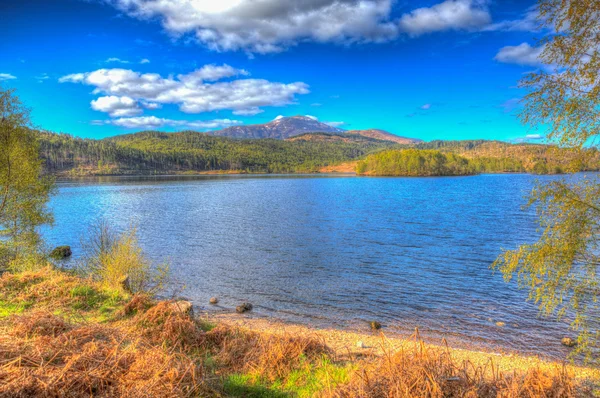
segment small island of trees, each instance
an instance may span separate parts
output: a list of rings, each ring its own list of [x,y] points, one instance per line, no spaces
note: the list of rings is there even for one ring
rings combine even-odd
[[[406,150],[389,150],[370,155],[358,162],[356,169],[357,175],[384,176],[450,176],[471,175],[476,174],[476,170],[466,158],[452,153],[444,153],[434,150],[404,149]]]

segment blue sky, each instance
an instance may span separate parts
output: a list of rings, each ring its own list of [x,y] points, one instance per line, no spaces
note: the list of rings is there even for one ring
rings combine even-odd
[[[515,117],[517,99],[524,94],[515,87],[522,74],[539,67],[536,39],[542,34],[536,31],[534,1],[501,0],[430,0],[424,1],[360,0],[97,0],[3,0],[0,4],[0,54],[0,85],[16,88],[19,96],[31,109],[35,124],[44,129],[85,137],[98,138],[148,129],[171,131],[190,129],[204,131],[233,125],[263,123],[280,116],[309,115],[347,129],[380,128],[399,135],[425,139],[491,139],[514,140],[538,133],[523,127]]]

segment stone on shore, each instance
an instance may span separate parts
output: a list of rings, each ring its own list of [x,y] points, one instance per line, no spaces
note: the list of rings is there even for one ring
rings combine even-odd
[[[370,328],[373,330],[378,330],[382,328],[382,324],[380,322],[376,321],[371,321],[370,323],[369,321]]]
[[[572,338],[568,337],[564,337],[561,341],[562,345],[566,346],[567,347],[573,347],[577,345],[577,341]]]
[[[185,315],[192,316],[193,316],[193,304],[191,301],[185,300],[177,300],[170,303],[170,308],[175,312],[179,312]]]
[[[241,314],[252,310],[253,308],[252,304],[247,302],[241,304],[236,307],[236,312]]]

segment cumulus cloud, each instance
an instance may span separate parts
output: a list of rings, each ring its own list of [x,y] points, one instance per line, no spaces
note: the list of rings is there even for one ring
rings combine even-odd
[[[502,48],[497,54],[494,59],[499,62],[506,63],[511,63],[520,65],[537,66],[543,65],[540,57],[545,47],[535,47],[531,46],[527,43],[523,43],[517,46],[507,46]]]
[[[233,68],[227,65],[218,66],[208,65],[189,73],[179,75],[175,78],[171,76],[165,78],[155,73],[141,73],[125,69],[100,69],[93,72],[73,74],[61,77],[59,81],[63,83],[79,83],[95,87],[92,93],[106,95],[94,101],[93,108],[110,114],[118,110],[130,109],[132,113],[138,103],[155,104],[177,104],[181,111],[188,113],[198,113],[222,110],[230,110],[239,115],[250,115],[262,112],[261,107],[270,106],[283,106],[294,103],[296,95],[309,94],[309,86],[301,81],[287,84],[260,79],[238,79],[222,81],[222,79],[242,75],[248,75],[246,71]],[[135,107],[129,100],[136,102]]]
[[[281,51],[287,47],[304,40],[320,42],[384,41],[397,36],[397,26],[390,19],[392,0],[313,0],[307,1],[285,0],[149,0],[107,0],[112,4],[129,15],[141,19],[159,18],[165,29],[175,35],[193,33],[197,40],[213,50],[221,51],[242,50],[254,53],[269,53]]]
[[[243,123],[237,120],[223,119],[218,119],[203,121],[198,121],[176,120],[163,118],[159,118],[154,116],[144,116],[140,117],[125,117],[102,122],[101,123],[114,125],[130,129],[148,129],[166,127],[178,127],[205,130],[228,127],[241,124]]]
[[[420,8],[402,16],[399,22],[401,30],[413,36],[439,31],[452,30],[475,30],[483,28],[491,23],[491,18],[486,1],[468,0],[447,0],[442,3],[429,7]]]
[[[170,0],[105,0],[129,16],[143,20],[158,19],[166,30],[176,37],[192,34],[196,40],[210,49],[218,51],[245,51],[249,53],[269,53],[278,52],[304,41],[348,43],[361,42],[383,42],[395,39],[403,32],[415,37],[425,33],[449,30],[476,30],[492,23],[487,6],[488,0],[446,0],[434,6],[416,9],[403,15],[398,19],[392,19],[393,0]]]
[[[140,64],[146,64],[150,63],[150,60],[146,58],[145,58],[141,60],[140,59]]]
[[[8,73],[0,73],[0,81],[3,81],[16,79],[16,76],[13,75]]]
[[[126,96],[121,97],[115,96],[105,96],[92,101],[91,104],[92,109],[107,113],[112,117],[120,117],[136,115],[142,113],[142,109],[139,106],[136,100]]]

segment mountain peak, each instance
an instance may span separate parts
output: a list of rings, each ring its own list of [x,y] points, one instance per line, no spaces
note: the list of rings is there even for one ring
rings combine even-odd
[[[327,133],[340,133],[345,131],[320,122],[314,117],[308,116],[298,115],[290,117],[278,117],[269,123],[243,126],[234,126],[221,130],[212,132],[211,135],[239,138],[265,138],[286,139],[297,135],[316,132]]]

